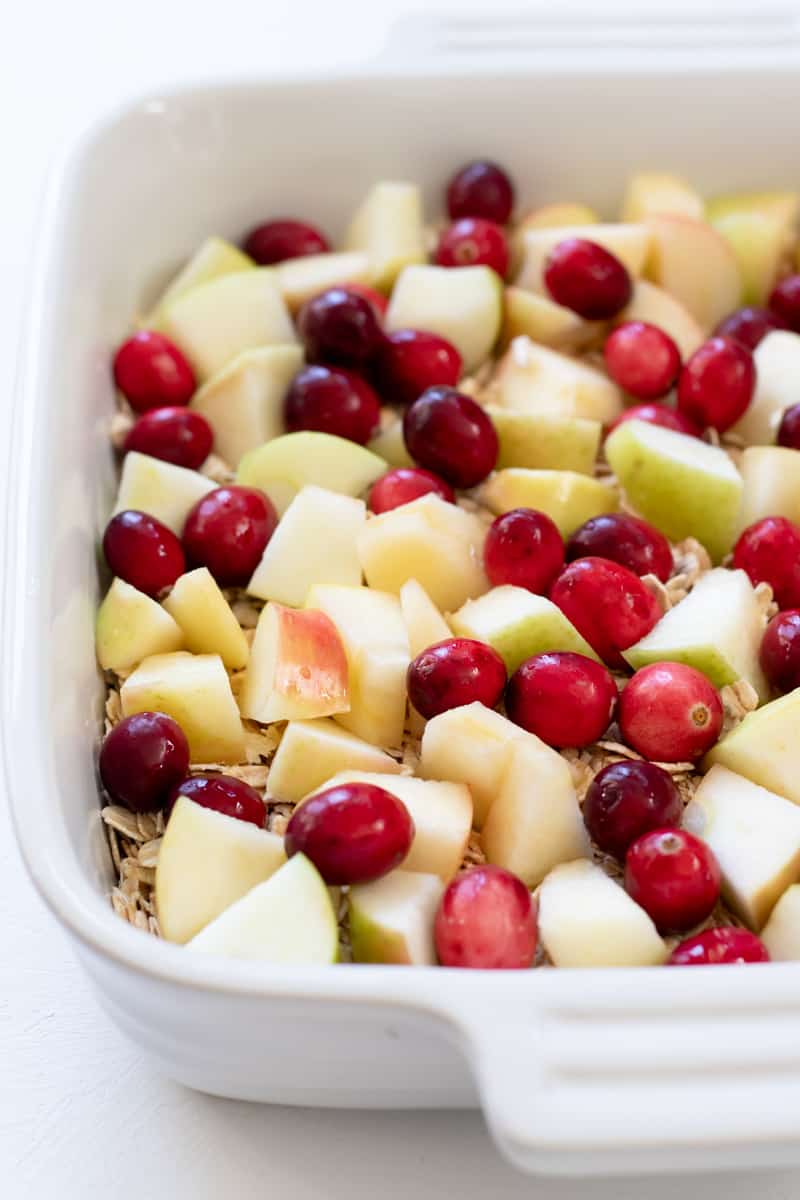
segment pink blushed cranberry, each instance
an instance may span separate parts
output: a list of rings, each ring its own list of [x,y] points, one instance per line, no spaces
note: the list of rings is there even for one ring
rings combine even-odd
[[[683,368],[678,383],[678,409],[691,421],[702,427],[711,427],[720,432],[727,430],[741,417],[750,404],[755,386],[755,368],[752,353],[740,342],[727,337],[715,336],[708,340],[692,355]]]
[[[186,569],[185,556],[179,540],[171,530],[148,514],[135,510],[125,510],[113,516],[106,528],[103,539],[103,550],[106,561],[113,574],[153,598],[158,598],[170,589]]]
[[[625,391],[638,399],[651,400],[663,396],[673,387],[681,367],[681,357],[677,346],[671,337],[658,327],[641,321],[632,321],[621,325],[609,335],[604,346],[604,357],[609,376]]]
[[[667,966],[708,965],[727,965],[770,962],[770,957],[766,947],[756,935],[745,929],[728,926],[710,929],[680,943],[667,961]]]
[[[460,219],[444,230],[439,241],[435,258],[437,264],[444,267],[458,267],[483,265],[492,268],[502,279],[506,276],[509,265],[509,249],[505,233],[499,225],[485,219],[468,217]]]
[[[527,888],[519,878],[501,867],[488,865],[474,868],[458,876],[447,886],[435,918],[434,933],[437,954],[440,965],[459,968],[498,969],[525,969],[532,966],[537,946],[537,924],[536,907]]]
[[[719,738],[723,719],[723,707],[718,692],[701,672],[686,664],[671,662],[658,662],[640,669],[626,685],[620,697],[618,719],[623,738],[631,747],[650,760],[669,763],[694,761],[710,750]]]

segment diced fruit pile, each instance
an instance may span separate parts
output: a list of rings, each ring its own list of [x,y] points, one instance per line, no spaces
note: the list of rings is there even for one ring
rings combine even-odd
[[[703,199],[678,177],[640,173],[628,183],[620,220],[605,222],[581,203],[549,203],[514,221],[514,187],[502,168],[474,161],[452,177],[445,196],[449,223],[427,229],[414,183],[379,182],[360,205],[338,249],[314,226],[285,218],[258,225],[237,246],[209,237],[116,353],[113,370],[121,401],[111,434],[121,457],[121,482],[102,548],[113,579],[97,614],[97,656],[108,685],[107,726],[99,762],[112,855],[121,875],[111,901],[123,917],[190,950],[278,963],[398,963],[490,968],[741,963],[800,958],[800,273],[797,244],[800,196],[779,191]]]

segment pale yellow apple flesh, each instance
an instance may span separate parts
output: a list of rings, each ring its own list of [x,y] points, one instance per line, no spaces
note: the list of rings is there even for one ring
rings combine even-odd
[[[495,427],[499,440],[498,468],[517,467],[536,469],[567,470],[589,475],[593,474],[603,428],[599,421],[553,413],[518,412],[488,405],[487,410]]]
[[[505,288],[502,340],[504,346],[518,336],[528,336],[533,341],[555,349],[565,350],[582,348],[599,339],[605,327],[603,323],[586,321],[573,311],[556,303],[547,297],[520,287],[510,286]]]
[[[464,373],[470,373],[483,363],[491,352],[500,333],[502,317],[502,282],[491,268],[484,266],[461,267],[456,270],[432,265],[422,264],[404,267],[395,283],[385,318],[385,326],[387,333],[408,327],[435,333],[451,342],[462,356]]]
[[[589,519],[604,513],[616,512],[619,507],[619,493],[613,485],[572,471],[513,468],[506,468],[495,473],[483,487],[481,493],[482,500],[493,513],[501,514],[520,507],[532,508],[543,512],[553,520],[565,539]]]
[[[218,485],[201,473],[131,450],[125,455],[113,514],[130,509],[150,514],[180,537],[188,514],[197,502]]]
[[[704,218],[705,205],[702,197],[682,178],[673,174],[658,172],[639,172],[631,177],[627,184],[623,200],[621,218],[623,222],[639,222],[651,216],[667,214],[683,216],[699,220]]]
[[[739,523],[741,530],[768,516],[782,516],[796,524],[800,524],[800,451],[782,446],[750,446],[743,451],[738,465],[743,481],[743,492]]]
[[[101,668],[119,673],[129,671],[149,656],[180,650],[184,645],[184,635],[179,625],[159,603],[122,580],[116,577],[98,610],[95,628],[96,655]]]
[[[624,405],[621,391],[603,372],[557,351],[537,344],[527,337],[516,337],[496,367],[489,390],[490,403],[500,408],[524,413],[578,417],[609,423],[622,413]]]
[[[317,431],[299,431],[278,437],[247,453],[240,462],[236,478],[237,484],[260,489],[268,495],[280,516],[284,513],[298,492],[308,484],[353,497],[360,496],[373,482],[388,470],[387,461],[350,440]]]
[[[400,764],[382,750],[347,731],[330,719],[321,718],[313,720],[291,721],[286,728],[269,769],[268,790],[270,795],[284,802],[297,803],[307,794],[318,789],[331,777],[344,770],[355,770],[386,774],[400,773]]]
[[[517,230],[523,232],[528,230],[590,225],[599,223],[600,219],[596,212],[588,206],[579,202],[555,202],[530,211],[520,220]]]
[[[346,249],[364,252],[367,260],[369,281],[377,288],[389,292],[402,269],[413,264],[424,263],[426,258],[425,235],[420,189],[414,184],[405,182],[382,181],[374,184],[354,216],[345,237]]]
[[[376,963],[425,966],[436,965],[437,961],[433,936],[434,919],[444,891],[442,880],[436,875],[397,870],[372,883],[350,887],[348,895],[349,924],[353,961],[359,963]]]
[[[705,330],[683,304],[668,292],[649,281],[642,279],[635,281],[631,301],[615,320],[615,325],[636,321],[640,321],[657,326],[674,340],[685,362],[706,339]]]
[[[416,579],[408,579],[400,589],[399,597],[402,614],[408,631],[410,651],[412,659],[429,647],[452,636],[450,629],[442,614]]]
[[[728,242],[707,223],[682,216],[659,215],[648,218],[645,223],[651,235],[651,254],[647,269],[653,281],[675,297],[692,315],[704,329],[711,329],[741,304],[742,283],[736,258]]]
[[[367,446],[368,450],[385,461],[386,468],[412,467],[416,465],[406,449],[403,433],[403,422],[399,419],[395,419],[370,440]]]
[[[800,740],[797,733],[800,728],[800,687],[762,706],[758,711],[748,714],[741,723],[724,736],[703,760],[703,769],[707,770],[715,764],[720,764],[767,789],[787,798],[800,805]]]
[[[800,961],[800,884],[792,884],[778,901],[760,935],[762,941],[768,950],[771,960],[776,961]]]
[[[282,296],[290,312],[296,313],[305,302],[314,296],[333,287],[350,283],[369,284],[371,276],[368,256],[360,251],[339,253],[324,253],[285,260],[275,267],[278,285]]]
[[[738,261],[743,283],[743,303],[763,305],[779,275],[789,260],[797,235],[798,218],[800,214],[800,194],[793,192],[756,192],[726,195],[713,198],[707,203],[707,219],[730,244]]]
[[[161,295],[157,304],[141,322],[142,328],[159,330],[162,316],[171,303],[194,288],[225,275],[241,272],[255,267],[253,260],[237,247],[220,237],[213,236],[206,239],[187,263],[173,279]]]
[[[249,646],[244,633],[218,585],[207,568],[202,567],[186,573],[179,578],[163,602],[163,606],[181,628],[186,649],[195,654],[219,654],[226,668],[233,672],[246,666],[249,655]]]
[[[774,443],[784,410],[798,402],[800,390],[800,335],[791,331],[773,330],[761,341],[754,352],[756,372],[756,387],[750,404],[743,415],[730,430],[749,445],[770,445]]]

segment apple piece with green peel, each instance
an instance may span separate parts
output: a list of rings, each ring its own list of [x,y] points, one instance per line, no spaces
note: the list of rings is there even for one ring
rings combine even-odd
[[[159,853],[155,878],[155,895],[161,934],[169,941],[182,944],[187,942],[236,901],[276,872],[286,860],[282,838],[249,822],[212,810],[179,795],[170,815]]]
[[[748,445],[769,445],[774,444],[783,411],[797,402],[800,385],[800,335],[791,331],[773,330],[761,341],[755,350],[756,384],[752,400],[742,417],[732,426],[730,432],[738,436]]]
[[[606,457],[635,511],[674,542],[692,536],[703,544],[714,561],[718,563],[731,549],[735,540],[742,493],[742,479],[725,451],[693,437],[635,419],[621,423],[605,442]]]
[[[549,348],[536,344],[526,337],[517,337],[499,363],[491,383],[491,399],[500,408],[519,412],[578,417],[610,423],[624,411],[622,392],[603,372]]]
[[[668,949],[648,914],[598,866],[585,859],[557,866],[546,878],[539,892],[539,934],[545,950],[556,967],[609,967],[658,966],[666,960]]]
[[[171,303],[194,288],[226,275],[238,273],[255,268],[255,262],[238,247],[219,237],[213,236],[206,239],[187,263],[173,279],[161,295],[156,305],[140,323],[142,328],[161,331],[161,321],[164,313]]]
[[[374,745],[393,750],[402,745],[406,706],[406,673],[410,660],[409,641],[398,598],[371,588],[319,585],[312,586],[308,594],[306,605],[326,613],[337,627],[343,642],[349,667],[350,711],[336,716],[337,723]]]
[[[284,402],[290,383],[302,366],[303,354],[298,345],[275,345],[244,351],[204,384],[194,395],[189,406],[206,418],[213,430],[215,452],[235,469],[246,453],[283,434],[285,429]]]
[[[401,769],[400,764],[383,751],[344,729],[328,718],[313,720],[291,721],[287,726],[270,766],[268,784],[269,794],[283,802],[297,803],[306,795],[321,788],[331,777],[344,770],[356,770],[384,774],[399,774]]]
[[[687,664],[702,672],[718,690],[743,678],[753,686],[762,702],[769,698],[770,688],[759,662],[759,650],[767,618],[745,571],[716,568],[700,578],[687,596],[665,614],[644,638],[623,652],[623,656],[635,671],[655,662],[678,662]]]
[[[218,486],[215,482],[198,472],[134,451],[129,451],[124,458],[117,496],[112,515],[127,510],[142,511],[154,517],[180,537],[188,514],[198,501]]]
[[[403,269],[409,265],[424,263],[426,259],[425,236],[421,195],[417,185],[405,182],[382,181],[373,185],[352,220],[345,238],[346,249],[366,252],[369,269],[369,280],[376,289],[388,292]]]
[[[187,949],[197,952],[278,965],[324,965],[336,963],[338,956],[338,925],[330,893],[318,871],[304,855],[296,854],[267,880],[255,886],[210,923],[187,944]]]
[[[800,451],[781,446],[752,446],[745,449],[739,461],[739,468],[743,481],[743,494],[738,526],[743,529],[768,516],[783,516],[796,524],[800,524]]]
[[[619,259],[634,278],[641,275],[648,257],[651,236],[646,224],[595,224],[566,226],[551,228],[528,229],[522,235],[522,263],[515,282],[517,287],[547,295],[547,290],[544,280],[544,268],[551,251],[562,241],[573,238],[589,240],[603,247]]]
[[[354,962],[430,966],[437,963],[433,934],[435,916],[444,892],[444,885],[438,876],[396,869],[384,877],[368,884],[354,886],[349,889],[348,898],[350,938]]]
[[[513,468],[506,468],[495,473],[481,489],[482,500],[491,511],[498,515],[520,507],[537,509],[552,518],[565,540],[591,517],[619,510],[618,490],[611,484],[572,471]]]
[[[451,631],[442,614],[420,583],[415,579],[408,579],[401,588],[399,595],[401,610],[409,636],[410,655],[414,658],[430,646],[451,637]]]
[[[470,374],[488,358],[497,340],[501,329],[503,285],[499,277],[491,268],[484,266],[466,266],[454,271],[450,268],[422,264],[405,267],[397,278],[385,317],[385,330],[391,332],[406,328],[422,329],[440,336],[451,342],[461,355],[464,374]]]
[[[371,484],[389,469],[386,460],[350,440],[319,431],[298,431],[278,437],[248,452],[239,463],[236,479],[238,485],[258,488],[267,495],[281,517],[301,489],[309,484],[351,497],[360,496]]]
[[[623,201],[621,218],[623,222],[640,222],[649,217],[663,214],[683,216],[700,221],[704,219],[705,207],[703,199],[684,179],[671,173],[655,172],[639,172],[631,177],[626,188]]]
[[[482,554],[486,528],[478,517],[432,494],[426,494],[418,499],[369,519],[359,538],[359,554],[368,586],[397,594],[409,579],[416,579],[441,611],[450,611],[488,590],[489,584],[483,567]]]
[[[180,725],[189,741],[192,764],[238,763],[243,760],[245,753],[244,729],[228,676],[219,655],[193,655],[187,652],[180,651],[147,657],[122,685],[120,696],[123,716],[145,711],[164,712]]]
[[[736,258],[728,242],[708,224],[683,216],[660,215],[648,218],[646,224],[652,236],[651,251],[648,270],[653,281],[670,293],[684,306],[703,328],[712,328],[741,304],[742,283]]]
[[[314,296],[333,287],[354,283],[368,285],[371,278],[369,259],[364,252],[343,252],[308,255],[286,260],[274,266],[280,291],[290,312],[296,313],[305,302]]]
[[[121,579],[116,577],[98,610],[95,628],[95,640],[97,660],[101,668],[119,673],[129,671],[149,656],[180,650],[184,644],[184,634],[179,625],[159,603]]]
[[[762,941],[767,948],[772,961],[800,961],[800,884],[794,883],[786,890],[778,901],[760,935]]]
[[[509,286],[504,291],[504,316],[501,344],[505,346],[518,336],[526,336],[536,342],[555,349],[578,350],[601,338],[605,323],[586,321],[572,310],[556,303],[547,297],[519,287]]]
[[[189,360],[199,381],[206,381],[244,351],[268,344],[289,344],[297,341],[297,335],[279,288],[276,271],[272,268],[255,268],[226,275],[192,288],[166,305],[160,323],[161,330],[179,347]]]
[[[545,597],[513,585],[504,585],[493,588],[479,599],[469,601],[449,618],[454,635],[478,640],[492,646],[503,657],[509,676],[529,657],[550,651],[570,651],[600,661],[596,653],[556,605]]]
[[[297,608],[304,604],[309,588],[316,583],[329,583],[355,587],[361,584],[361,568],[357,549],[359,536],[366,523],[366,507],[363,501],[309,484],[297,494],[279,522],[247,587],[249,593],[265,600],[273,600]]]
[[[533,469],[567,470],[588,475],[593,474],[603,428],[599,421],[553,413],[520,412],[487,405],[486,411],[491,418],[498,436],[499,448],[497,468],[517,467]]]
[[[229,671],[239,670],[246,666],[250,654],[247,639],[219,586],[207,568],[202,567],[180,576],[162,605],[181,628],[186,649],[195,654],[218,653]],[[181,647],[174,646],[163,649],[177,649]]]
[[[414,460],[409,454],[405,444],[402,419],[396,419],[369,441],[367,449],[384,460],[389,467],[397,468],[417,466]]]
[[[740,724],[727,733],[705,757],[702,762],[702,769],[707,770],[718,764],[800,805],[800,742],[797,732],[800,727],[800,687],[748,714]]]
[[[706,339],[705,331],[686,308],[667,291],[646,280],[637,280],[634,285],[631,301],[615,320],[615,325],[636,321],[641,321],[657,326],[670,336],[676,344],[684,361],[690,357]]]
[[[788,800],[720,765],[715,765],[703,779],[684,812],[683,826],[710,847],[718,861],[722,875],[722,898],[731,910],[757,933],[761,929],[778,899],[800,876],[800,809]]]
[[[579,202],[556,202],[540,207],[529,212],[521,219],[517,228],[521,232],[532,230],[582,226],[598,224],[600,219],[596,212],[588,206]]]

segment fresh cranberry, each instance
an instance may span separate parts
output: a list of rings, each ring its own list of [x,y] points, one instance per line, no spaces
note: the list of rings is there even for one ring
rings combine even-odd
[[[456,488],[470,488],[478,484],[495,468],[498,452],[498,438],[492,421],[483,409],[471,398],[449,387],[429,387],[405,412],[403,422],[404,440],[409,453],[418,463],[440,475]]]
[[[124,445],[124,451],[137,451],[188,469],[198,469],[211,452],[213,441],[213,430],[204,416],[188,408],[171,406],[150,410],[142,415],[128,433]]]
[[[569,652],[546,652],[527,659],[510,678],[505,695],[506,712],[511,720],[549,745],[558,748],[586,746],[600,738],[610,723],[617,700],[617,688],[613,677],[604,666],[581,654]]]
[[[204,496],[189,513],[183,531],[183,545],[190,562],[207,568],[221,586],[244,586],[250,579],[278,522],[277,514],[270,500],[258,489],[232,485],[218,488]]]
[[[752,351],[754,350],[767,334],[777,329],[786,329],[787,325],[780,317],[766,309],[755,307],[744,307],[732,313],[720,322],[714,331],[714,335],[719,335],[734,339]]]
[[[715,336],[704,343],[691,357],[682,369],[678,384],[678,407],[689,419],[702,427],[712,427],[722,433],[732,426],[744,413],[751,401],[755,385],[755,368],[752,353],[740,342],[727,337]]]
[[[660,762],[676,762],[693,761],[709,750],[719,738],[723,720],[723,707],[718,692],[701,672],[685,664],[673,662],[658,662],[640,669],[626,685],[620,697],[618,719],[622,735],[626,742],[646,758]]]
[[[699,437],[701,432],[699,428],[682,413],[663,404],[651,403],[633,406],[618,416],[609,427],[608,433],[613,432],[620,424],[632,419],[637,419],[690,436]]]
[[[381,877],[399,865],[407,855],[414,837],[414,824],[405,806],[393,794],[378,786],[361,781],[331,787],[311,797],[293,811],[286,828],[285,846],[288,857],[301,852],[313,862],[326,882],[331,885],[358,884]]]
[[[556,579],[551,590],[550,597],[608,666],[617,669],[628,669],[621,652],[645,636],[662,616],[661,609],[655,598],[636,574],[620,564],[599,557],[585,557],[568,564]]]
[[[115,355],[113,367],[116,384],[134,410],[141,413],[154,408],[188,404],[195,390],[196,384],[193,371],[188,361],[175,344],[159,333],[145,330],[135,334],[122,343]]]
[[[354,282],[340,284],[342,290],[367,300],[372,306],[378,321],[382,321],[388,307],[388,299],[385,295],[366,285]]]
[[[766,947],[756,935],[745,929],[729,926],[710,929],[680,943],[673,951],[666,965],[726,965],[770,962],[770,957]]]
[[[412,704],[424,718],[429,719],[447,710],[477,701],[490,708],[495,707],[501,699],[506,683],[506,669],[501,657],[492,647],[480,641],[464,638],[451,638],[435,644],[422,652],[410,663],[407,674],[408,695]]]
[[[326,362],[336,365],[360,367],[372,358],[381,343],[382,335],[379,322],[372,304],[369,300],[344,287],[336,287],[327,290],[313,297],[304,304],[298,316],[298,328],[305,345],[308,360]]]
[[[171,789],[166,806],[166,816],[170,815],[175,803],[182,796],[198,804],[227,816],[251,823],[261,828],[266,824],[266,805],[258,791],[243,781],[229,775],[205,773],[192,776],[183,780]]]
[[[387,335],[378,352],[374,366],[374,374],[379,392],[387,402],[404,406],[412,404],[429,386],[454,386],[461,376],[462,362],[460,354],[450,342],[436,334],[410,329],[402,329]]]
[[[355,373],[343,369],[312,365],[301,370],[292,381],[285,402],[285,418],[288,431],[311,430],[328,433],[363,445],[372,437],[380,421],[380,401],[371,386]]]
[[[783,412],[777,435],[777,444],[791,449],[800,450],[800,403],[792,406]]]
[[[585,825],[594,843],[603,851],[622,861],[629,847],[640,837],[653,829],[679,825],[684,810],[680,794],[672,778],[666,771],[650,762],[628,760],[610,764],[599,771],[588,788],[582,808]]]
[[[106,736],[99,754],[99,771],[103,784],[111,799],[135,812],[152,812],[162,808],[172,787],[185,777],[189,769],[190,753],[187,738],[179,725],[165,713],[145,711],[123,718]]]
[[[266,222],[252,229],[243,242],[243,250],[260,265],[269,265],[293,258],[328,252],[331,247],[322,233],[312,225],[294,220],[285,219]]]
[[[566,546],[566,557],[569,561],[588,556],[603,558],[616,562],[626,567],[639,576],[653,574],[663,582],[667,581],[672,571],[673,561],[670,545],[664,535],[644,521],[625,513],[610,513],[591,518],[572,535]]]
[[[496,517],[489,529],[484,544],[484,562],[487,575],[493,586],[509,584],[521,587],[538,594],[546,594],[564,563],[564,543],[557,526],[546,514],[532,509],[518,508]]]
[[[713,910],[719,898],[721,874],[717,859],[707,844],[687,831],[675,828],[661,828],[646,833],[637,839],[628,850],[625,863],[625,887],[630,897],[645,910],[661,932],[684,932],[703,922]]]
[[[148,514],[134,510],[126,510],[113,516],[106,528],[103,539],[103,553],[112,573],[151,597],[157,598],[171,588],[186,568],[184,553],[179,540],[171,530]]]
[[[445,891],[435,918],[434,933],[437,954],[441,965],[460,968],[495,969],[524,969],[532,966],[537,946],[537,921],[536,908],[529,890],[519,878],[501,867],[485,865],[473,868],[452,880]]]
[[[481,217],[502,225],[507,223],[513,209],[514,197],[513,185],[505,171],[493,162],[486,160],[477,160],[462,167],[451,179],[447,189],[447,206],[450,219],[455,220],[465,217]]]
[[[760,660],[761,666],[771,685],[780,692],[788,692],[800,686],[800,609],[796,608],[779,612],[769,622],[763,636],[760,649]]]
[[[785,326],[795,331],[800,331],[800,274],[792,274],[780,281],[773,290],[768,301],[768,306],[770,310],[785,322]]]
[[[604,345],[604,359],[610,376],[626,393],[643,400],[653,399],[663,396],[673,387],[681,367],[681,357],[677,346],[672,338],[657,326],[640,321],[631,321],[621,325],[610,334]]]
[[[480,218],[466,217],[456,221],[441,234],[435,257],[436,264],[445,267],[456,267],[483,265],[491,268],[503,279],[509,268],[509,248],[503,228],[493,222]]]
[[[766,582],[771,586],[776,601],[781,609],[800,607],[800,529],[786,518],[778,516],[764,518],[745,529],[738,539],[733,552],[733,567],[745,570],[752,583]]]
[[[455,503],[455,494],[448,484],[438,476],[422,468],[396,468],[378,479],[372,487],[369,497],[369,508],[376,514],[382,513],[408,503],[424,495],[432,493],[451,503]]]
[[[551,296],[557,303],[571,309],[586,319],[602,320],[613,317],[627,305],[631,298],[632,286],[628,271],[618,258],[603,247],[589,240],[571,237],[559,242],[548,255],[544,270],[544,281]]]

